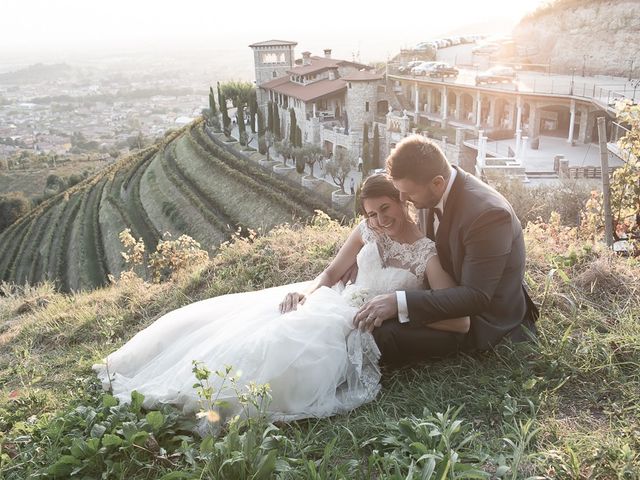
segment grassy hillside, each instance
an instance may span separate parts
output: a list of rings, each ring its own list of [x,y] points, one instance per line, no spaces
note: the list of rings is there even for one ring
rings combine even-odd
[[[579,241],[574,230],[559,225],[531,223],[526,232],[528,255],[527,281],[535,301],[542,305],[538,341],[525,345],[503,345],[493,352],[445,360],[396,371],[384,371],[382,392],[376,400],[345,416],[270,426],[260,421],[230,427],[214,438],[201,439],[190,432],[191,421],[168,407],[159,412],[142,412],[135,400],[131,407],[121,407],[100,391],[89,367],[164,313],[191,302],[221,294],[251,290],[308,279],[321,270],[348,234],[348,229],[319,216],[310,226],[279,227],[253,240],[237,238],[207,264],[184,273],[169,283],[152,284],[133,278],[87,293],[70,296],[55,292],[50,285],[22,289],[5,287],[0,305],[0,478],[125,478],[129,479],[262,478],[439,478],[638,478],[640,467],[640,300],[640,266],[637,260],[615,257],[596,245]],[[117,206],[108,211],[115,218]]]
[[[162,142],[121,160],[57,196],[44,202],[0,234],[0,280],[21,284],[49,280],[65,292],[94,288],[105,284],[109,274],[119,274],[123,266],[117,234],[128,227],[136,238],[142,238],[150,253],[166,232],[176,237],[184,233],[194,238],[209,251],[213,251],[235,231],[268,230],[275,225],[311,217],[316,209],[321,209],[336,218],[345,215],[333,210],[318,196],[261,168],[256,160],[226,147],[223,141],[205,131],[201,122],[196,122],[169,136]]]

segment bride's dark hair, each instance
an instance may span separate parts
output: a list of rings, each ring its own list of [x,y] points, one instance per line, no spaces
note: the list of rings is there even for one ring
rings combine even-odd
[[[390,176],[384,173],[374,174],[366,178],[360,189],[358,196],[359,204],[359,209],[362,215],[366,217],[367,224],[369,224],[369,219],[364,208],[364,200],[372,198],[388,197],[397,202],[402,202],[400,198],[400,193],[393,184]],[[405,212],[405,219],[411,222],[415,222],[415,209],[410,205],[408,208],[405,204],[404,214]]]
[[[367,177],[362,185],[358,198],[359,198],[359,208],[362,214],[365,213],[363,204],[365,199],[371,198],[388,197],[400,203],[400,193],[393,184],[390,177],[386,174],[380,173]]]

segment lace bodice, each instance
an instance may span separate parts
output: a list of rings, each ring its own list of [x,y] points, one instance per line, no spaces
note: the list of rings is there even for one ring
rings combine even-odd
[[[431,240],[424,237],[411,244],[404,244],[395,241],[383,233],[378,233],[368,227],[367,223],[363,220],[358,227],[365,244],[357,256],[358,274],[355,284],[346,287],[345,294],[351,297],[353,304],[358,305],[379,294],[392,292],[398,290],[411,290],[424,288],[425,272],[428,261],[436,252],[435,243]]]

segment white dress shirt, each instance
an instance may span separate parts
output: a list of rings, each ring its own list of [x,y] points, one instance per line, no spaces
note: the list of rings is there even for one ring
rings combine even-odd
[[[396,291],[396,295],[398,310],[398,318],[400,323],[405,323],[409,322],[408,309],[405,291]],[[434,208],[439,208],[442,213],[444,213],[444,208],[457,173],[456,169],[451,168],[451,172],[445,192],[438,203]],[[434,234],[436,233],[439,226],[439,219],[434,214]]]

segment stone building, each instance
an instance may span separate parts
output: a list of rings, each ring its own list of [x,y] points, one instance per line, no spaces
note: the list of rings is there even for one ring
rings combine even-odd
[[[331,58],[331,49],[324,49],[324,56],[314,56],[309,52],[302,52],[302,59],[294,60],[295,42],[271,40],[250,45],[254,52],[255,70],[259,105],[266,117],[268,101],[278,106],[283,138],[288,138],[290,130],[290,109],[294,110],[297,124],[301,129],[303,142],[322,146],[327,154],[336,154],[337,149],[344,148],[356,155],[361,155],[364,122],[368,123],[371,137],[375,121],[379,123],[379,130],[381,137],[381,156],[387,151],[384,135],[386,129],[389,100],[385,97],[385,76],[373,71],[371,67],[356,62]]]

